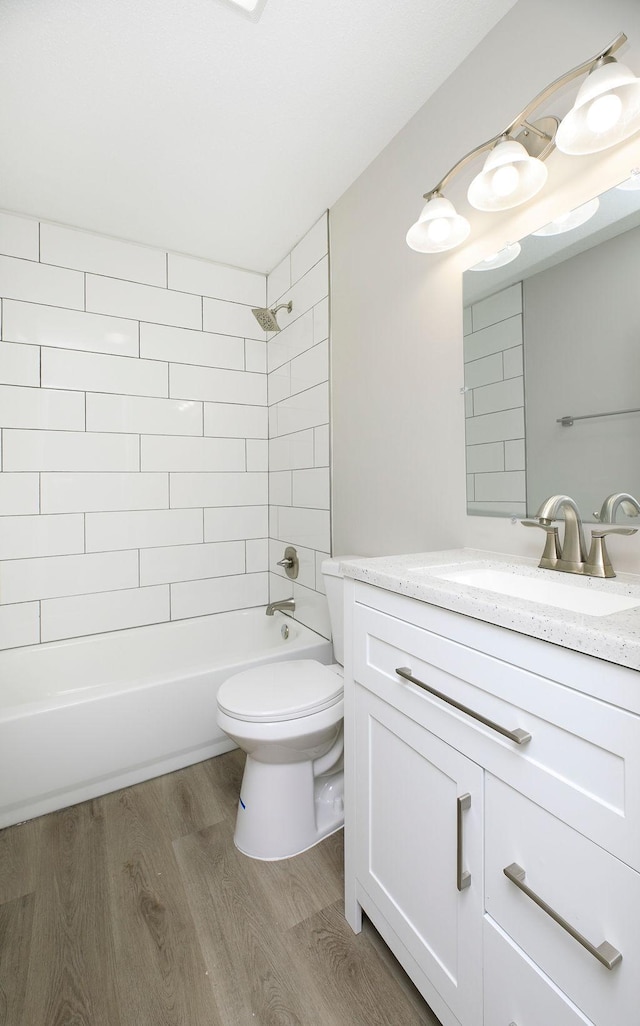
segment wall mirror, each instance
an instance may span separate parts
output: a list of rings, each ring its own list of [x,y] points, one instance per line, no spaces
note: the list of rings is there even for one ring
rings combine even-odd
[[[593,521],[608,493],[626,491],[640,498],[640,171],[618,186],[467,271],[463,275],[467,510],[471,515],[533,517],[545,497],[562,492],[574,497],[585,521]],[[628,519],[620,509],[617,519],[622,524]]]

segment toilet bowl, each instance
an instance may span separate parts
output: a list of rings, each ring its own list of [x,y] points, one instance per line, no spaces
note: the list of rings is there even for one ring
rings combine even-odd
[[[255,667],[235,675],[223,683],[218,692],[217,723],[247,754],[239,801],[234,840],[237,848],[248,856],[263,860],[275,860],[291,857],[308,849],[343,826],[343,670],[340,662],[327,666],[313,660],[294,660]],[[327,588],[335,656],[339,660],[343,659],[342,586],[338,559],[324,561],[322,568]]]

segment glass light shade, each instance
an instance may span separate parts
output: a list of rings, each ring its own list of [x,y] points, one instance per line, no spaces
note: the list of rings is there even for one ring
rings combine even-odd
[[[599,152],[627,139],[640,130],[640,82],[627,67],[613,60],[594,68],[581,86],[572,109],[561,122],[555,137],[556,146],[562,152],[573,155],[581,155]]]
[[[560,234],[574,229],[586,223],[589,219],[595,215],[599,207],[599,200],[597,197],[584,204],[558,217],[550,222],[542,228],[532,233],[534,236],[550,236]]]
[[[486,271],[496,269],[506,265],[517,259],[521,251],[521,246],[518,242],[506,245],[503,249],[470,268],[471,271]]]
[[[640,190],[640,167],[632,169],[630,177],[623,182],[619,184],[616,188],[623,191],[633,191]]]
[[[457,214],[453,205],[450,201],[441,196],[434,196],[425,204],[418,220],[408,231],[406,237],[407,245],[415,251],[425,253],[438,253],[453,249],[467,238],[470,232],[470,224],[465,218]]]
[[[485,211],[507,210],[526,202],[541,190],[547,180],[547,168],[541,160],[530,156],[522,144],[512,139],[507,139],[498,143],[490,152],[481,171],[471,182],[468,192],[469,203],[477,209]]]

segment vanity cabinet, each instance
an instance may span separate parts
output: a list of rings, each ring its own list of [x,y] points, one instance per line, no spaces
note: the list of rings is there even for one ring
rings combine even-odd
[[[347,581],[345,690],[346,814],[345,841],[346,915],[354,930],[365,911],[445,1026],[620,1026],[637,1020],[640,995],[640,690],[637,672],[356,581]]]

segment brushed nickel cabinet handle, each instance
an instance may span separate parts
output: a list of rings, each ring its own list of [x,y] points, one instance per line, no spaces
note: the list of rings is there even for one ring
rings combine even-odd
[[[396,674],[416,685],[455,708],[463,712],[519,745],[529,742],[532,737],[530,733],[519,728],[512,730],[505,728],[471,709],[413,676],[409,667],[402,667],[395,670]]]
[[[503,869],[504,875],[545,912],[603,965],[610,970],[622,961],[622,954],[606,940],[596,947],[538,895],[527,886],[524,882],[526,874],[524,869],[515,862]]]
[[[470,793],[465,793],[457,798],[457,888],[459,892],[470,886],[471,880],[471,875],[469,871],[463,869],[463,812],[467,810],[471,807],[471,797]]]

